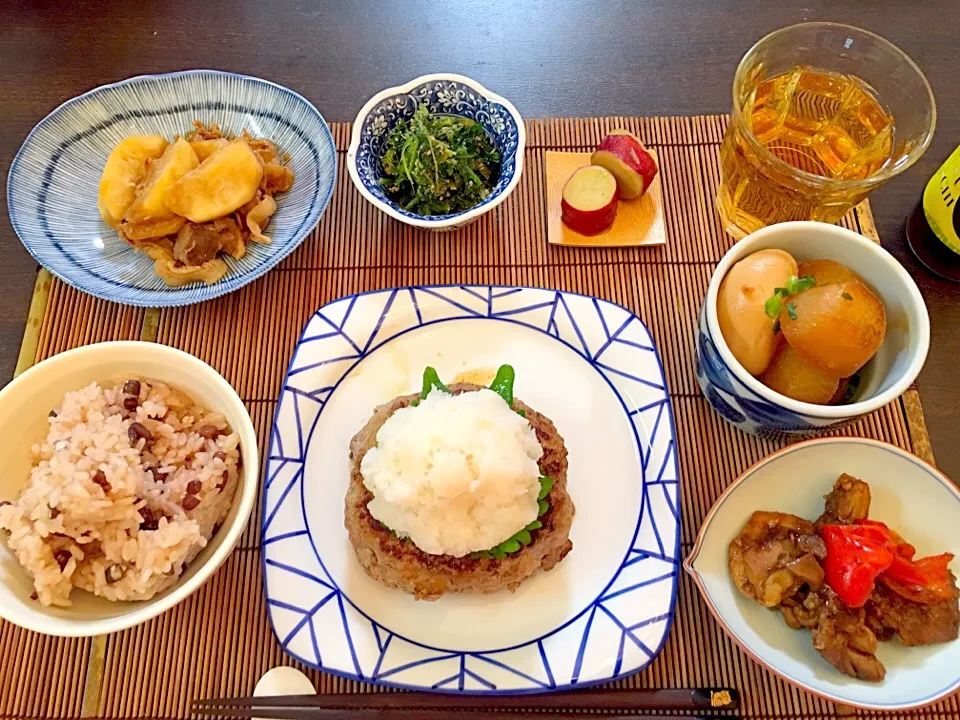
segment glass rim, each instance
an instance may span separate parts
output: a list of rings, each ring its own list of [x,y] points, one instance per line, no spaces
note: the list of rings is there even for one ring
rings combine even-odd
[[[935,99],[928,79],[913,59],[898,46],[885,38],[868,30],[843,23],[818,21],[801,23],[780,28],[762,37],[753,44],[739,61],[735,74],[732,91],[733,107],[733,121],[745,124],[744,114],[738,96],[738,89],[746,69],[746,63],[762,44],[780,35],[803,28],[839,29],[856,32],[872,39],[900,56],[919,78],[923,87],[926,91],[930,106],[930,124],[921,143],[910,152],[902,163],[894,167],[886,167],[865,179],[851,179],[829,178],[802,170],[782,160],[758,142],[752,131],[744,133],[748,143],[777,169],[801,180],[807,184],[827,189],[838,188],[870,188],[900,174],[912,166],[922,155],[932,142],[936,126],[937,114]]]

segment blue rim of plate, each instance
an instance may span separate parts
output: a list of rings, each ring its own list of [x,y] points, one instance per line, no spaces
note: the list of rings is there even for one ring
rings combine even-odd
[[[270,437],[264,475],[264,500],[261,512],[261,571],[271,630],[285,652],[306,666],[347,679],[402,689],[466,695],[517,695],[564,691],[607,683],[631,676],[643,670],[657,657],[669,637],[675,615],[682,561],[680,556],[682,519],[675,423],[662,361],[647,327],[634,313],[614,303],[580,293],[519,286],[446,284],[409,286],[362,292],[336,299],[320,307],[308,320],[292,354],[275,412]],[[329,574],[309,530],[303,498],[302,468],[298,471],[271,510],[267,497],[268,488],[287,462],[305,464],[309,442],[326,402],[346,376],[369,355],[398,337],[424,327],[453,320],[471,318],[498,320],[536,330],[558,341],[590,363],[605,380],[630,418],[653,407],[645,406],[634,412],[628,411],[622,395],[607,376],[598,369],[596,360],[628,325],[636,321],[651,342],[641,350],[650,351],[657,363],[663,398],[653,404],[659,408],[652,435],[656,436],[662,416],[666,418],[664,429],[670,433],[655,485],[675,484],[677,490],[675,498],[667,501],[676,523],[676,536],[672,551],[663,545],[651,513],[654,534],[662,549],[660,556],[636,550],[634,546],[645,520],[651,483],[646,478],[648,461],[644,461],[643,445],[635,421],[631,422],[644,477],[644,487],[633,539],[614,575],[594,599],[573,617],[539,637],[506,647],[479,651],[459,651],[436,647],[407,638],[384,627],[357,606]],[[672,569],[669,574],[614,592],[610,598],[665,580],[672,583],[668,611],[641,624],[665,623],[657,648],[643,647],[648,657],[638,665],[622,669],[623,643],[627,636],[639,627],[621,627],[624,633],[615,670],[610,675],[560,683],[554,680],[543,646],[543,641],[575,623],[590,612],[574,671],[578,673],[593,618],[598,608],[613,617],[600,603],[608,599],[607,592],[626,568],[643,559],[654,559],[668,564]],[[301,345],[317,337],[305,337],[314,318],[323,317],[334,332],[341,332],[358,299],[375,295],[390,295],[364,347],[350,339],[358,353],[353,364],[343,372],[335,385],[315,391],[326,393],[305,441],[299,415],[296,416],[301,457],[297,459],[275,454],[275,446],[280,445],[278,425],[285,393],[307,397],[303,391],[293,393],[288,383]],[[565,297],[588,299],[592,302],[603,322],[600,303],[626,313],[626,319],[619,328],[611,333],[604,322],[607,341],[593,359],[584,353],[586,344],[568,307],[567,312],[583,349],[548,331],[507,316],[501,317],[492,313],[492,300],[523,291],[553,294],[554,313]],[[461,658],[459,687],[428,686],[387,680],[377,673],[393,638],[398,638],[410,646]],[[314,650],[319,659],[320,653],[311,618],[312,613],[335,598],[339,608],[344,632],[353,660],[355,672],[329,667],[291,651],[288,645],[305,623],[309,627]],[[436,291],[460,289],[482,299],[477,293],[487,292],[488,315],[457,316],[423,322],[413,291],[426,292],[441,300],[451,301]],[[270,598],[267,566],[276,567],[310,579],[328,588],[330,592],[308,611]],[[316,559],[328,579],[324,581],[306,572],[273,560],[267,548],[275,542],[306,534]],[[465,669],[466,658],[478,659],[538,683],[536,687],[499,689],[489,684],[485,690],[463,688],[465,674],[484,684],[483,680]],[[381,656],[374,671],[368,677],[360,669],[346,614],[346,605],[371,625]],[[487,657],[531,646],[538,646],[550,682],[546,684]],[[265,538],[269,524],[297,481],[300,485],[298,504],[303,515],[304,530]],[[418,316],[419,323],[387,337],[380,337],[379,331],[396,297],[401,293],[409,293]],[[303,621],[284,639],[277,630],[272,611],[274,606],[303,613]],[[322,315],[322,311],[340,303],[348,303],[339,328]],[[390,674],[435,661],[437,656],[391,669]],[[660,479],[671,464],[675,480]],[[331,362],[352,359],[338,357],[309,367],[316,367]],[[653,437],[646,439],[652,456]],[[280,461],[278,468],[271,470],[271,461]],[[519,314],[508,310],[507,315]]]
[[[336,147],[329,126],[317,108],[300,94],[281,85],[258,77],[213,69],[195,69],[182,71],[139,75],[91,89],[60,104],[32,128],[14,157],[7,175],[7,204],[11,225],[24,247],[35,261],[64,283],[76,289],[102,299],[138,307],[178,307],[202,302],[226,295],[260,278],[281,262],[302,244],[321,217],[332,197],[337,181]],[[80,102],[123,86],[163,79],[170,79],[195,75],[210,75],[249,81],[271,87],[301,104],[319,119],[322,130],[323,143],[333,159],[329,188],[323,199],[315,194],[308,213],[294,234],[301,236],[277,253],[247,272],[230,271],[223,279],[212,285],[199,285],[195,283],[162,291],[139,288],[100,276],[83,267],[61,248],[48,229],[43,230],[48,241],[59,248],[70,260],[71,265],[84,274],[118,288],[145,294],[151,299],[140,299],[135,295],[131,297],[114,297],[87,287],[80,281],[45,264],[22,235],[13,199],[17,171],[24,154],[37,133],[63,111]],[[283,120],[307,143],[319,169],[320,163],[320,152],[305,131]],[[58,151],[80,138],[75,136],[59,144]],[[124,120],[120,115],[113,115],[106,123],[111,124]],[[319,171],[314,190],[319,193]],[[51,172],[53,166],[48,164],[47,173]],[[170,108],[161,112],[169,112],[177,108]],[[227,109],[240,110],[239,106]]]

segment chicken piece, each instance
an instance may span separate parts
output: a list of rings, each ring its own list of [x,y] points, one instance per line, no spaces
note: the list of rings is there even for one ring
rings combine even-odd
[[[774,608],[812,579],[815,583],[822,583],[822,572],[818,575],[810,566],[826,556],[826,549],[811,523],[797,516],[785,513],[756,511],[738,535],[731,543],[729,549],[729,568],[735,583],[742,594],[755,600],[765,607]]]
[[[824,587],[819,593],[821,603],[817,625],[812,630],[813,644],[820,654],[837,669],[850,677],[871,682],[879,682],[885,678],[885,668],[875,655],[879,640],[865,622],[865,610],[847,608],[829,587]]]
[[[214,259],[223,247],[223,240],[220,233],[212,223],[187,223],[177,234],[172,256],[180,263],[186,266],[197,267],[210,260]]]
[[[870,487],[864,482],[844,472],[837,480],[832,491],[825,496],[825,507],[824,512],[815,523],[817,527],[826,524],[837,524],[842,525],[851,524],[868,517],[871,501]]]
[[[785,622],[793,629],[814,629],[818,624],[823,603],[820,593],[802,589],[790,597],[783,600],[779,608]]]
[[[951,574],[955,592],[954,597],[934,604],[921,604],[903,597],[884,585],[878,583],[866,606],[868,621],[871,627],[878,629],[881,637],[889,638],[896,635],[905,646],[920,646],[950,642],[957,639],[960,634],[960,605],[957,598],[956,577]]]
[[[787,568],[795,575],[801,579],[812,590],[819,590],[823,585],[825,576],[825,572],[815,556],[811,552],[807,552],[797,559],[787,564]]]

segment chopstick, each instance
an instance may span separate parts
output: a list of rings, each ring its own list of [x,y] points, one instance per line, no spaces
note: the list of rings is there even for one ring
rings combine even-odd
[[[314,707],[282,707],[278,708],[236,707],[218,709],[194,707],[193,712],[202,715],[235,718],[269,718],[273,720],[575,720],[579,718],[615,718],[619,720],[714,720],[705,716],[595,714],[583,714],[579,712],[510,710],[458,709],[383,708],[377,709],[354,709]]]
[[[696,689],[618,690],[605,691],[587,690],[547,694],[511,696],[470,696],[422,693],[392,693],[305,695],[209,699],[195,700],[192,708],[195,713],[209,716],[264,717],[299,720],[305,718],[343,717],[364,717],[403,720],[422,717],[424,712],[444,713],[443,717],[468,717],[497,710],[500,720],[530,716],[530,711],[538,711],[536,718],[549,720],[558,714],[541,712],[551,710],[575,711],[579,710],[600,711],[675,710],[704,711],[731,710],[739,708],[739,696],[737,690],[726,688]],[[521,709],[526,712],[504,712]],[[672,720],[684,720],[675,715]]]

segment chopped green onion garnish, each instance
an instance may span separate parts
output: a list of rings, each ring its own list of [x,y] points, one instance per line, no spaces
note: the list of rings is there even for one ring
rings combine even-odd
[[[793,295],[815,286],[816,282],[813,277],[807,276],[800,278],[796,276],[790,276],[787,281],[786,286],[775,288],[772,296],[765,301],[764,308],[765,312],[769,317],[774,318],[778,317],[782,311],[783,307],[782,300],[791,295]],[[791,313],[788,305],[788,312],[793,320],[797,318]],[[775,333],[779,330],[775,328]]]

